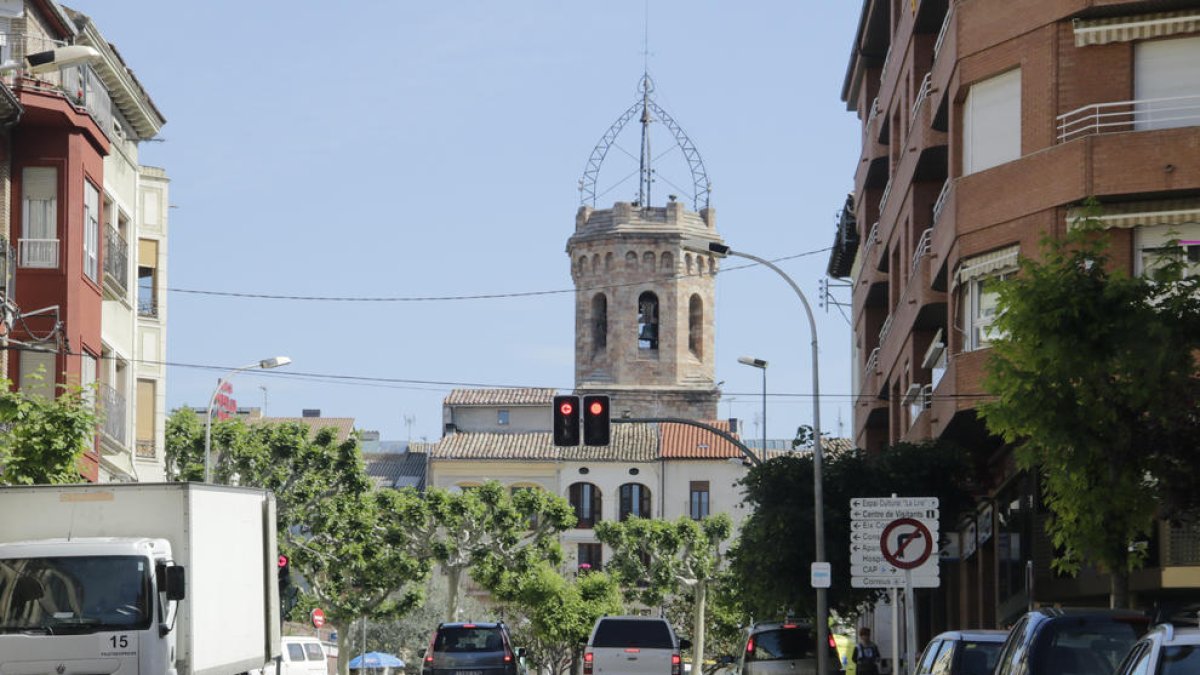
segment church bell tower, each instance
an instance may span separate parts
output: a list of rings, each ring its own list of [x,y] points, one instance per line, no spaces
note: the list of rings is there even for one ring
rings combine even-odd
[[[576,215],[575,229],[566,246],[575,288],[575,391],[610,395],[614,416],[716,419],[720,393],[714,381],[715,278],[719,260],[706,251],[708,242],[722,242],[715,226],[715,212],[708,202],[710,185],[698,152],[676,122],[652,99],[653,85],[648,75],[642,77],[639,99],[609,129],[593,151],[580,186],[582,203]],[[627,123],[637,117],[641,125],[641,154],[638,167],[639,185],[635,200],[614,202],[610,208],[596,208],[598,183],[605,157]],[[682,196],[692,203],[690,211],[675,193],[656,206],[650,193],[660,178],[651,150],[651,131],[660,126],[671,136],[686,165],[681,183],[691,182],[693,194]],[[679,184],[662,177],[673,188]]]

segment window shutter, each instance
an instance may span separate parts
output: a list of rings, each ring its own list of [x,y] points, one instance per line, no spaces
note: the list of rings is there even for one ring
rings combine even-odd
[[[1188,104],[1184,102],[1158,99],[1168,99],[1200,95],[1200,68],[1195,67],[1200,61],[1200,37],[1190,37],[1136,43],[1134,47],[1134,98],[1139,101],[1155,101],[1136,103],[1134,130],[1144,130],[1191,126],[1196,124],[1194,109],[1190,112],[1179,108]]]
[[[964,138],[962,164],[962,172],[965,176],[1021,157],[1021,72],[1019,68],[971,85],[965,102],[963,113]]]

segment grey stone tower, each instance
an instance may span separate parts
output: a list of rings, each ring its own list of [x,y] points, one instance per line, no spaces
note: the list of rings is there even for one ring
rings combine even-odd
[[[614,416],[716,419],[720,394],[714,379],[714,334],[716,257],[703,251],[709,242],[721,242],[715,227],[715,211],[708,206],[708,180],[696,150],[675,122],[650,97],[653,87],[648,77],[643,78],[641,100],[629,108],[598,144],[580,186],[584,203],[577,212],[574,232],[566,246],[576,291],[575,388],[579,394],[600,393],[611,395]],[[637,202],[617,202],[609,209],[595,209],[596,179],[605,154],[623,126],[640,112],[642,125],[641,183]],[[650,166],[650,123],[660,122],[673,134],[688,163],[697,193],[690,196],[697,210],[688,210],[673,194],[664,206],[649,206],[655,170]]]

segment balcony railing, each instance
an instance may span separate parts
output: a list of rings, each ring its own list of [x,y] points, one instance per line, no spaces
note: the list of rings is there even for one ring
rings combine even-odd
[[[128,249],[127,242],[116,229],[110,226],[105,227],[105,246],[104,269],[107,277],[117,284],[123,293],[126,289],[128,274]]]
[[[951,187],[951,179],[948,178],[943,185],[935,202],[932,215],[934,225],[936,225],[945,206]]]
[[[99,382],[97,386],[100,406],[103,412],[103,421],[102,432],[111,439],[121,445],[126,444],[127,409],[125,397],[115,389],[108,385]]]
[[[886,54],[881,68],[880,79],[881,85],[885,79],[888,67],[892,53],[892,49],[889,45],[889,48]]]
[[[14,88],[61,94],[71,102],[91,115],[104,134],[111,136],[114,129],[111,97],[95,71],[88,65],[68,66],[59,70],[31,75],[18,70],[12,78],[5,77],[5,81]],[[23,63],[25,55],[52,50],[68,43],[30,34],[18,33],[0,33],[3,42],[0,46],[0,61]]]
[[[867,377],[877,372],[878,371],[879,361],[880,347],[875,347],[869,355],[864,369],[864,373]]]
[[[154,440],[136,440],[136,456],[140,459],[153,459],[157,457],[156,444]]]
[[[881,111],[878,96],[872,101],[866,125],[868,133],[875,120]]]
[[[15,271],[17,260],[16,252],[5,237],[0,236],[0,308],[4,305],[5,301],[10,300],[14,297],[15,293],[14,289]]]
[[[1122,101],[1086,105],[1058,116],[1058,143],[1066,142],[1085,135],[1158,129],[1200,125],[1200,95]]]
[[[18,243],[19,249],[19,266],[29,268],[57,268],[59,264],[59,239],[20,239]]]
[[[892,182],[890,178],[884,189],[880,199],[879,206],[879,211],[882,213],[890,195],[890,193],[892,186]]]
[[[158,316],[158,310],[156,298],[152,295],[148,296],[139,296],[137,302],[137,311],[140,316],[154,318]]]
[[[932,228],[927,228],[923,232],[918,241],[913,254],[911,268],[914,277],[918,266],[923,257],[928,254],[931,249]]]
[[[944,19],[935,42],[934,49],[934,60],[936,61],[941,48],[949,31],[949,28],[952,23],[953,13],[953,4],[951,4]]]
[[[915,123],[919,111],[922,104],[926,99],[931,91],[932,81],[932,72],[927,72],[922,81],[916,98],[910,110],[910,119]]]
[[[894,314],[890,314],[885,320],[882,325],[878,335],[880,344],[884,341],[892,326]]]

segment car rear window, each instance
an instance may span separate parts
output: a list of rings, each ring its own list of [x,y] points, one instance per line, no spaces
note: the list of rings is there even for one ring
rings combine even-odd
[[[747,654],[747,660],[765,660],[815,658],[816,637],[811,629],[800,627],[794,628],[784,628],[756,633],[752,636],[753,643],[752,648]]]
[[[1038,665],[1033,672],[1060,673],[1082,672],[1093,673],[1112,673],[1120,661],[1148,627],[1148,620],[1122,617],[1086,618],[1071,618],[1055,621],[1041,631],[1034,657]]]
[[[321,645],[313,643],[305,643],[304,647],[307,654],[308,660],[313,661],[319,660],[320,661],[325,661],[325,656]]]
[[[987,642],[966,640],[961,643],[959,659],[960,669],[965,675],[987,675],[993,672],[1004,642]]]
[[[1158,672],[1161,675],[1190,675],[1200,672],[1200,648],[1194,645],[1181,645],[1179,646],[1170,646],[1163,648]]]
[[[600,648],[621,647],[659,649],[673,649],[674,645],[669,626],[663,621],[605,619],[600,622],[591,646]]]
[[[504,650],[503,639],[499,627],[466,627],[446,626],[439,630],[433,648],[435,652],[495,652]]]

